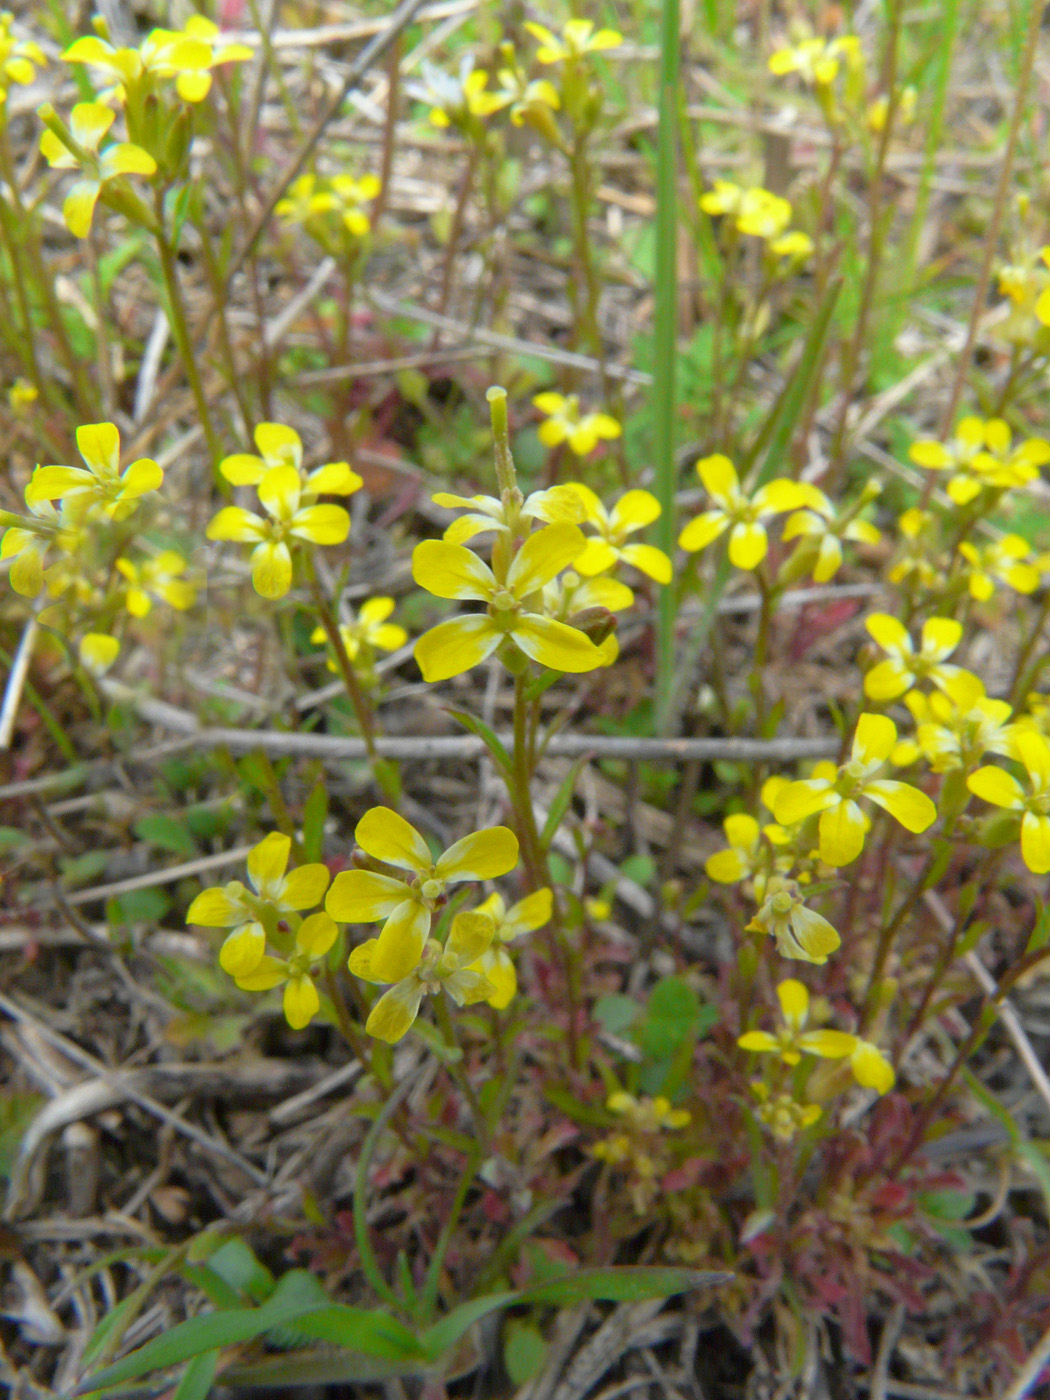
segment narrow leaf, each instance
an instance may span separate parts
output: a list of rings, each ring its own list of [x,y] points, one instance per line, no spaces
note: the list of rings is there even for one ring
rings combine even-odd
[[[505,776],[510,777],[514,771],[512,761],[505,747],[495,733],[481,720],[466,711],[450,708],[447,711],[461,726],[481,739],[492,757]]]
[[[585,755],[573,763],[559,786],[551,805],[540,839],[541,846],[544,851],[548,850],[566,812],[575,792],[576,783],[580,772],[587,759]]]

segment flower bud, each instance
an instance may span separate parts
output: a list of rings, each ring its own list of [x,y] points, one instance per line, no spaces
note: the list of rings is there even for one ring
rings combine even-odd
[[[596,646],[600,646],[608,637],[617,631],[617,617],[608,609],[601,606],[595,606],[583,610],[568,618],[568,625],[584,633]]]

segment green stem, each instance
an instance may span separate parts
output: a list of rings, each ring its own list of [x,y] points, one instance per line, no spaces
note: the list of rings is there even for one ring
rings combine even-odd
[[[407,1311],[405,1304],[383,1276],[372,1246],[367,1219],[367,1197],[369,1168],[380,1136],[412,1088],[414,1081],[411,1077],[404,1081],[387,1101],[367,1135],[360,1154],[355,1175],[353,1198],[353,1214],[355,1237],[361,1266],[375,1293],[400,1312]]]
[[[224,454],[214,424],[200,374],[188,325],[177,271],[175,251],[168,238],[164,223],[164,204],[162,191],[155,191],[155,209],[157,224],[155,236],[166,291],[171,328],[187,377],[211,457],[216,480],[225,492],[228,488],[217,467]]]
[[[485,1115],[464,1067],[464,1055],[453,1019],[449,1011],[446,997],[443,991],[433,999],[437,1021],[446,1045],[451,1053],[445,1063],[445,1067],[463,1095],[469,1107],[480,1150],[486,1158],[491,1152],[491,1134]]]

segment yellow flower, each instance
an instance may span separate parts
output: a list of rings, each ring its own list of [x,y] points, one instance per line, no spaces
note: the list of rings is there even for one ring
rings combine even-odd
[[[930,512],[913,507],[902,513],[897,522],[901,543],[897,556],[887,572],[890,582],[916,590],[923,589],[934,591],[943,581],[939,543],[938,518]]]
[[[339,630],[348,656],[351,661],[361,660],[367,667],[373,663],[375,649],[393,651],[406,643],[408,634],[403,627],[387,621],[395,606],[394,599],[387,597],[374,597],[363,602],[356,618],[351,613],[350,622],[340,624]],[[327,637],[323,627],[317,627],[311,635],[311,642],[317,644],[325,642]],[[339,668],[334,658],[329,657],[327,664],[329,671],[338,672]]]
[[[728,846],[708,857],[705,863],[705,874],[715,882],[728,884],[750,879],[755,880],[755,892],[760,898],[764,891],[766,878],[778,863],[774,848],[783,848],[789,840],[788,834],[780,825],[770,824],[760,827],[755,817],[745,813],[734,813],[724,819],[723,828]],[[765,805],[770,805],[776,792],[785,780],[776,778],[767,780],[763,787],[762,795]]]
[[[527,534],[534,521],[541,520],[550,524],[583,522],[586,510],[576,483],[559,485],[532,493],[522,500],[519,494],[508,493],[508,500],[482,495],[464,497],[445,492],[436,493],[432,498],[435,504],[447,509],[466,509],[469,513],[454,520],[444,532],[444,540],[460,545],[480,533],[495,530],[504,535]]]
[[[586,577],[603,573],[622,560],[662,585],[670,583],[672,575],[671,561],[663,551],[651,545],[627,543],[628,535],[643,528],[659,517],[661,510],[659,502],[650,492],[639,489],[627,491],[609,511],[592,489],[576,483],[574,487],[583,501],[586,513],[585,520],[598,530],[598,538],[588,539],[586,548],[574,561],[575,571]]]
[[[114,143],[100,151],[100,144],[115,119],[115,112],[99,103],[79,103],[71,110],[69,126],[70,140],[68,145],[50,128],[41,135],[40,149],[52,168],[79,170],[84,177],[73,184],[66,197],[63,208],[63,216],[69,230],[78,238],[86,238],[91,228],[97,201],[109,183],[129,174],[152,175],[157,170],[156,161],[148,152],[131,143]]]
[[[545,79],[530,79],[525,70],[517,61],[512,45],[505,43],[501,45],[501,55],[506,66],[498,71],[499,95],[508,98],[510,119],[515,126],[529,124],[546,136],[558,139],[557,129],[551,113],[560,109],[561,104],[557,90],[551,82]]]
[[[868,521],[857,518],[855,511],[847,511],[840,515],[826,494],[815,487],[810,487],[811,499],[807,508],[794,512],[785,523],[782,538],[786,541],[798,539],[798,544],[788,566],[796,577],[801,576],[799,570],[805,567],[818,585],[830,581],[838,571],[843,561],[842,540],[848,540],[871,544],[878,543],[881,538],[879,529]],[[877,494],[878,486],[874,484],[863,492],[858,508]]]
[[[624,41],[618,32],[606,28],[596,29],[593,20],[573,18],[564,25],[560,38],[544,25],[526,20],[525,27],[541,44],[535,57],[543,64],[553,64],[565,62],[576,62],[590,53],[610,50],[619,47]]]
[[[1050,443],[1038,438],[1029,440],[1013,449],[1009,426],[1001,419],[984,420],[971,416],[960,421],[953,441],[947,445],[931,440],[922,440],[913,444],[909,450],[910,459],[925,469],[951,471],[946,493],[959,506],[973,501],[985,487],[1001,490],[1026,485],[1039,477],[1039,467],[1050,461]]]
[[[801,43],[774,51],[769,60],[769,70],[778,76],[796,73],[807,83],[816,87],[826,87],[833,83],[839,71],[840,59],[844,58],[849,66],[856,67],[861,59],[859,38],[852,36],[843,36],[832,40],[817,38],[804,39]]]
[[[983,766],[967,778],[967,787],[977,796],[995,806],[1022,813],[1020,830],[1022,855],[1026,865],[1034,874],[1050,873],[1050,746],[1044,736],[1032,729],[1018,728],[1013,739],[1013,754],[1025,768],[1028,781],[1028,792],[1013,775],[995,766]]]
[[[919,750],[935,772],[943,773],[959,769],[971,771],[987,751],[1009,756],[1013,753],[1014,726],[1010,722],[1012,715],[1011,706],[1005,701],[974,693],[972,684],[965,683],[961,686],[949,684],[944,691],[925,695],[915,690],[905,696],[905,702],[917,723],[916,738]]]
[[[479,959],[483,958],[493,936],[492,920],[479,911],[456,914],[444,948],[432,938],[427,941],[415,966],[389,988],[372,1008],[365,1027],[367,1033],[392,1045],[404,1036],[416,1019],[423,997],[444,991],[460,1006],[492,998],[495,990],[487,977],[476,969]],[[391,981],[386,967],[376,967],[380,940],[369,940],[351,953],[348,967],[356,975],[369,982],[385,983]]]
[[[573,394],[566,396],[550,391],[535,395],[532,402],[547,418],[539,426],[538,435],[544,446],[555,447],[566,441],[573,454],[582,457],[588,455],[601,440],[612,440],[621,436],[622,429],[617,420],[606,414],[598,412],[581,414],[578,395]]]
[[[483,973],[493,990],[484,997],[493,1008],[502,1010],[510,1003],[517,991],[517,979],[515,967],[505,945],[528,933],[542,928],[550,921],[553,907],[553,895],[550,889],[543,887],[507,909],[503,896],[495,892],[473,912],[487,916],[493,922],[492,942],[479,959],[470,966],[472,970]]]
[[[260,455],[240,453],[227,456],[220,464],[220,472],[232,485],[259,485],[268,471],[279,466],[290,466],[299,474],[301,494],[306,499],[325,494],[350,495],[362,487],[362,478],[345,462],[328,463],[308,472],[303,467],[303,451],[301,439],[295,430],[282,424],[266,422],[256,425],[253,436]]]
[[[866,674],[864,681],[865,695],[877,702],[888,702],[899,697],[920,679],[928,679],[943,690],[949,684],[966,686],[968,673],[961,667],[945,662],[961,641],[963,631],[962,624],[952,619],[933,617],[923,622],[921,648],[916,652],[912,639],[900,620],[888,614],[876,613],[865,619],[865,628],[881,648],[889,654],[887,660],[879,663]],[[983,693],[983,685],[971,677],[974,694]]]
[[[327,913],[318,912],[303,919],[296,932],[294,949],[288,958],[282,958],[264,954],[251,970],[235,974],[234,979],[240,989],[248,991],[267,991],[283,984],[283,1010],[289,1025],[296,1030],[305,1028],[320,1009],[320,999],[313,979],[315,963],[330,951],[338,934],[337,926]]]
[[[124,605],[133,617],[146,617],[151,610],[153,599],[157,598],[180,611],[191,608],[196,600],[196,591],[192,584],[180,577],[187,570],[187,563],[176,551],[165,550],[153,558],[147,559],[137,565],[124,558],[117,558],[115,566],[127,581]]]
[[[359,178],[347,176],[334,176],[329,183],[334,202],[333,208],[338,214],[345,229],[355,238],[364,238],[370,230],[370,218],[361,206],[372,204],[381,192],[382,185],[378,176],[369,173]]]
[[[469,135],[476,135],[480,129],[479,121],[510,104],[511,97],[505,93],[487,91],[488,74],[483,70],[473,68],[473,58],[467,54],[461,63],[458,75],[454,76],[446,73],[424,60],[421,68],[423,84],[408,86],[410,94],[431,105],[429,119],[432,125],[442,129],[454,126]]]
[[[631,589],[620,581],[606,575],[583,579],[573,568],[543,587],[544,605],[549,616],[572,624],[572,616],[595,609],[603,609],[614,613],[633,606],[634,595]]]
[[[700,551],[729,529],[729,559],[735,567],[746,570],[756,569],[768,553],[768,538],[763,519],[774,514],[801,508],[815,502],[815,488],[786,479],[778,479],[758,488],[750,498],[741,490],[737,473],[729,458],[720,453],[697,461],[697,473],[717,507],[697,517],[684,528],[679,537],[679,546],[689,552]]]
[[[211,70],[221,64],[253,58],[253,50],[248,46],[223,39],[217,26],[203,16],[195,15],[190,18],[181,32],[155,27],[137,48],[118,47],[97,36],[86,36],[76,41],[62,56],[66,62],[81,63],[105,74],[114,82],[118,99],[124,102],[127,88],[147,89],[155,79],[176,78],[176,89],[183,100],[193,103],[203,100],[211,86]]]
[[[1039,586],[1040,572],[1032,558],[1030,546],[1024,538],[1016,534],[1008,534],[981,547],[964,540],[959,544],[958,551],[970,566],[966,571],[969,591],[972,597],[984,602],[993,596],[997,581],[1020,593],[1031,594]]]
[[[38,399],[39,393],[35,385],[22,377],[17,377],[8,390],[8,403],[15,415],[21,417]]]
[[[450,885],[500,876],[511,870],[518,860],[518,840],[506,826],[488,828],[460,839],[434,861],[425,840],[411,824],[387,807],[374,807],[364,814],[355,831],[356,842],[371,858],[409,874],[396,877],[361,868],[338,873],[326,899],[326,910],[338,921],[360,923],[386,921],[378,939],[368,943],[370,979],[391,984],[403,981],[418,965],[430,932],[432,913],[444,902]]]
[[[85,468],[54,465],[37,467],[26,490],[26,501],[31,507],[39,502],[63,499],[75,520],[91,516],[120,521],[133,512],[142,496],[159,488],[163,481],[163,471],[153,459],[141,458],[120,472],[120,440],[118,428],[110,422],[80,426],[76,431],[77,448],[86,464]]]
[[[278,466],[267,470],[258,486],[258,498],[270,517],[266,519],[239,507],[225,507],[213,518],[206,530],[207,539],[256,543],[252,555],[252,573],[254,589],[264,598],[277,599],[287,594],[292,584],[292,558],[289,540],[296,539],[326,545],[341,544],[349,535],[350,519],[344,508],[333,505],[300,505],[302,486],[299,472],[292,466]]]
[[[908,783],[875,777],[889,760],[898,736],[894,721],[883,715],[863,714],[859,718],[849,761],[837,769],[836,776],[804,779],[788,783],[778,794],[773,808],[779,823],[789,825],[819,813],[819,843],[821,859],[831,866],[848,865],[861,854],[868,824],[856,799],[864,797],[888,811],[904,827],[915,834],[925,831],[936,820],[936,808],[928,796]]]
[[[330,882],[327,867],[320,863],[306,864],[286,874],[292,840],[285,834],[273,832],[253,847],[246,859],[250,890],[239,881],[205,889],[193,901],[186,915],[187,924],[231,929],[220,950],[219,961],[223,969],[234,978],[240,978],[255,970],[264,957],[268,932],[272,938],[278,921],[319,904]]]
[[[769,934],[776,939],[778,953],[787,958],[821,964],[840,946],[841,941],[837,932],[827,919],[806,907],[797,882],[775,874],[768,880],[763,901],[756,915],[747,926],[747,930]]]
[[[669,1100],[661,1095],[651,1098],[647,1096],[638,1097],[621,1090],[608,1095],[606,1106],[610,1111],[624,1117],[630,1130],[642,1134],[651,1134],[669,1130],[677,1130],[688,1125],[692,1118],[688,1111],[672,1108]]]
[[[30,514],[25,525],[13,525],[5,529],[0,545],[0,560],[13,559],[9,577],[12,588],[22,596],[34,598],[40,593],[45,581],[44,560],[48,549],[53,545],[66,552],[74,548],[77,537],[77,529],[64,502],[60,513],[48,500],[26,502]]]
[[[23,86],[30,84],[36,76],[35,69],[46,65],[47,60],[40,46],[31,40],[18,40],[12,32],[14,17],[10,12],[5,11],[0,14],[0,100],[6,97],[9,86],[13,83]]]
[[[114,664],[120,649],[120,644],[117,639],[109,635],[97,633],[87,633],[80,640],[78,647],[78,657],[85,669],[97,678],[104,674]]]
[[[581,553],[586,541],[581,531],[572,524],[554,524],[529,535],[509,566],[503,585],[488,566],[464,546],[438,541],[423,541],[413,551],[413,577],[421,587],[442,598],[484,601],[488,606],[486,613],[464,615],[436,625],[415,643],[415,656],[426,681],[435,682],[461,674],[483,661],[507,639],[527,656],[549,669],[573,673],[590,671],[604,663],[602,653],[585,634],[542,613],[542,588]]]
[[[791,1142],[796,1136],[819,1120],[822,1114],[822,1108],[816,1104],[804,1104],[797,1101],[790,1093],[784,1092],[774,1095],[767,1084],[757,1081],[750,1085],[751,1091],[759,1102],[755,1115],[778,1142]]]
[[[785,1064],[793,1066],[799,1063],[803,1052],[823,1058],[837,1059],[851,1056],[856,1046],[857,1038],[851,1034],[830,1030],[806,1030],[810,1001],[808,989],[796,979],[788,979],[778,984],[776,989],[783,1022],[776,1034],[760,1031],[752,1031],[738,1037],[737,1044],[746,1051],[778,1053]]]
[[[700,196],[699,207],[709,215],[730,217],[737,232],[769,240],[779,240],[791,219],[792,210],[789,201],[760,187],[743,188],[730,181],[716,179],[713,189]],[[797,244],[791,244],[787,250],[790,254],[797,252]]]

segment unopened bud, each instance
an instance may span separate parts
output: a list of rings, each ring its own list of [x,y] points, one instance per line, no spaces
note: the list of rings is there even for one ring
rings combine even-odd
[[[600,646],[617,629],[617,617],[608,609],[601,606],[593,606],[577,613],[568,619],[568,625],[584,633],[596,646]]]

